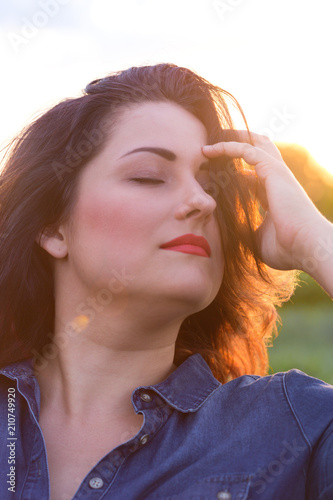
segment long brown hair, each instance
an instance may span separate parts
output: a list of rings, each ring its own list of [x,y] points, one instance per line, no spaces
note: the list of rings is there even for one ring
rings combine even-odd
[[[40,352],[50,340],[55,316],[52,259],[35,241],[42,231],[67,219],[70,215],[79,173],[92,158],[97,155],[117,124],[117,117],[123,106],[150,101],[172,101],[189,111],[206,126],[209,143],[233,139],[234,125],[228,109],[228,102],[236,106],[246,122],[240,106],[231,94],[207,81],[190,70],[171,64],[159,64],[152,66],[133,67],[90,83],[80,97],[62,101],[26,127],[8,148],[0,182],[0,366],[31,357],[33,352]],[[218,379],[222,382],[246,373],[265,374],[268,366],[267,345],[274,331],[277,319],[276,306],[289,297],[294,288],[293,275],[271,271],[261,261],[255,231],[261,219],[258,204],[242,172],[244,167],[241,161],[222,157],[211,161],[211,185],[218,206],[217,211],[223,242],[225,269],[222,286],[213,302],[205,309],[189,317],[183,322],[176,343],[175,363],[179,364],[193,353],[201,353]]]

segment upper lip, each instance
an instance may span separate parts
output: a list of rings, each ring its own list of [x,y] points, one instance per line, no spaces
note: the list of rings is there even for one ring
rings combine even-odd
[[[161,245],[161,248],[166,248],[181,245],[191,245],[203,248],[207,253],[210,258],[211,253],[211,249],[208,242],[204,237],[195,235],[193,234],[185,234]]]

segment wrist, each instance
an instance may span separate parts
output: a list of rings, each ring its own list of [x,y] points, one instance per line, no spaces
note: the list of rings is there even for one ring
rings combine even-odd
[[[308,274],[313,278],[332,296],[333,290],[332,291],[333,284],[333,224],[323,217],[316,225],[311,232],[305,256],[301,260],[300,269]]]

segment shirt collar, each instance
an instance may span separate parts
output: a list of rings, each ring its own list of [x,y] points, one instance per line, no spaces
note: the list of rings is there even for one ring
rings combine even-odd
[[[182,412],[196,412],[205,402],[222,384],[216,379],[215,379],[209,367],[201,355],[197,353],[188,358],[166,379],[160,383],[147,387],[157,393],[172,407]]]
[[[1,369],[0,368],[0,373],[11,378],[18,378],[35,377],[34,372],[32,364],[32,358],[19,361],[10,364]]]
[[[215,379],[209,367],[201,355],[197,353],[192,355],[188,358],[169,375],[169,377],[160,383],[150,386],[144,387],[154,391],[158,394],[173,408],[181,412],[196,412],[205,402],[222,384]],[[1,369],[0,373],[11,378],[23,379],[35,377],[31,358],[23,360],[13,363]],[[143,389],[140,387],[135,390]]]

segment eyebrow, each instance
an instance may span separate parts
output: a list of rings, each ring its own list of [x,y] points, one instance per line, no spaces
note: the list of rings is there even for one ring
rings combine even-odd
[[[131,154],[139,152],[148,152],[156,154],[169,161],[175,161],[177,157],[176,156],[173,152],[167,149],[155,147],[141,147],[133,150],[127,153],[120,158],[122,158]]]
[[[177,158],[176,154],[170,150],[164,148],[154,147],[140,147],[128,152],[122,156],[120,157],[122,158],[134,153],[143,152],[149,152],[160,156],[165,159],[169,161],[175,161]],[[210,164],[210,160],[204,162],[200,165],[200,169],[205,169],[209,168]]]

